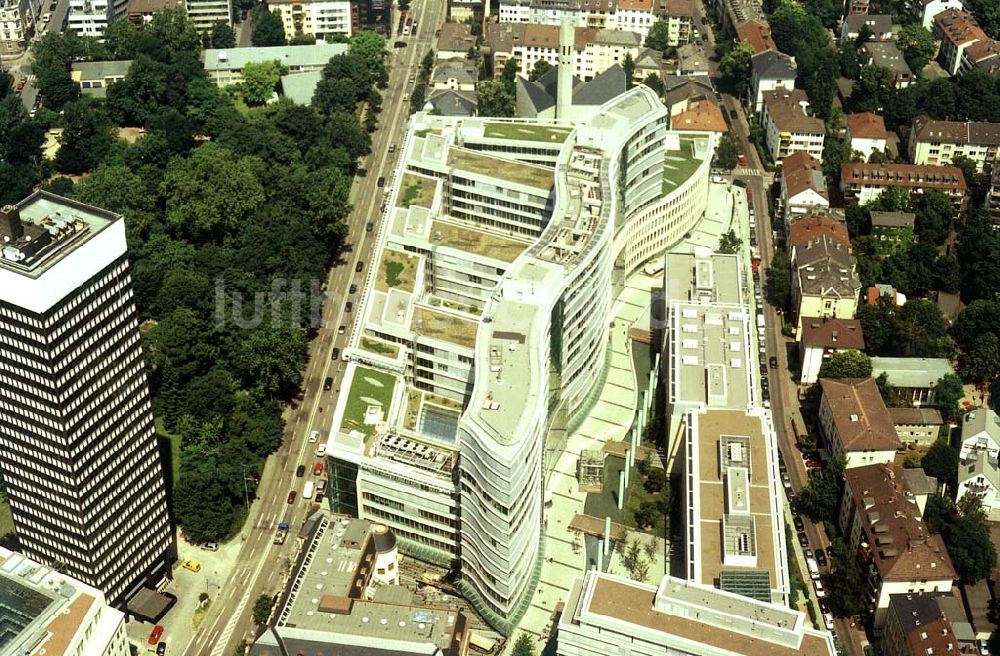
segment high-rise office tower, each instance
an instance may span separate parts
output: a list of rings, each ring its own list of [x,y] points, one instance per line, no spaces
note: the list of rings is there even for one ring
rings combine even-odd
[[[59,564],[62,571],[103,591],[112,605],[120,605],[146,582],[167,575],[176,550],[168,515],[163,470],[158,453],[128,263],[123,217],[44,192],[36,192],[17,205],[0,208],[0,465],[23,552],[45,564]]]

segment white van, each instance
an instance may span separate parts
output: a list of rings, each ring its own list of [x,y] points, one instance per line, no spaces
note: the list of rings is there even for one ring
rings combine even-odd
[[[810,577],[812,580],[817,581],[820,579],[820,575],[817,562],[814,558],[811,557],[806,559],[807,566],[809,571]]]

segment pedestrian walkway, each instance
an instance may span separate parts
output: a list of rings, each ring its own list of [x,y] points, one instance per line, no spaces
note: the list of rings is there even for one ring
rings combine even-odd
[[[761,176],[765,173],[762,169],[754,167],[739,167],[734,170],[734,176]]]
[[[569,438],[558,458],[548,483],[547,498],[552,498],[552,505],[546,512],[544,561],[538,586],[517,631],[524,631],[536,638],[536,649],[540,654],[552,631],[553,618],[557,605],[565,601],[572,580],[585,571],[588,565],[582,537],[570,526],[574,518],[584,514],[585,492],[580,491],[576,476],[577,461],[584,450],[601,449],[607,442],[624,438],[633,421],[638,401],[638,395],[628,329],[642,317],[650,302],[650,289],[663,285],[661,279],[639,273],[628,281],[625,288],[613,304],[614,321],[610,330],[611,350],[609,371],[599,398],[578,429]],[[515,631],[510,644],[517,640]]]

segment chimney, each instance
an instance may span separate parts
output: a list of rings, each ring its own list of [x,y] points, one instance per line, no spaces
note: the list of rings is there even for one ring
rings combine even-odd
[[[24,231],[20,218],[18,209],[13,205],[5,205],[0,210],[0,239],[5,243],[15,242],[19,240],[23,237]]]
[[[559,40],[559,55],[557,75],[557,94],[556,117],[561,119],[568,118],[572,104],[573,82],[573,51],[575,40],[575,25],[567,18],[563,18],[560,25]]]

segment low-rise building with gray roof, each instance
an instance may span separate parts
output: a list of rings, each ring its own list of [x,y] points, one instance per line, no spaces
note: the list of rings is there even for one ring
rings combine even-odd
[[[472,61],[464,58],[451,58],[453,59],[438,60],[431,74],[431,86],[435,89],[449,89],[459,91],[475,91],[478,78],[478,69]]]
[[[295,73],[321,70],[332,57],[347,52],[349,46],[345,43],[320,43],[309,45],[259,47],[241,47],[226,49],[207,49],[203,51],[204,66],[208,79],[214,82],[220,87],[242,82],[242,71],[246,64],[277,61],[291,73]]]
[[[790,90],[795,88],[795,81],[797,73],[795,58],[775,50],[768,50],[753,56],[751,60],[752,77],[751,82],[751,91],[747,99],[749,107],[753,113],[758,113],[763,109],[763,92],[778,89]]]
[[[894,387],[897,400],[917,407],[934,404],[934,388],[943,376],[956,373],[950,361],[944,358],[872,357],[873,376],[877,378],[883,373],[887,374],[888,382]]]
[[[988,454],[989,458],[995,461],[1000,457],[1000,417],[990,408],[980,407],[970,411],[963,416],[961,427],[961,439],[960,458],[964,460],[973,458],[977,453],[984,452]]]
[[[860,56],[862,64],[884,68],[892,72],[895,86],[899,89],[909,86],[914,80],[914,76],[902,53],[893,41],[873,41],[864,44],[861,49]]]

